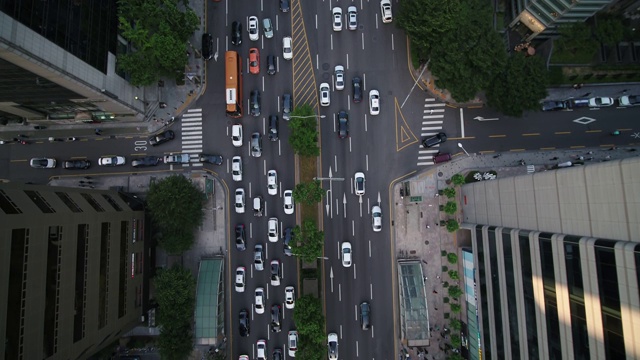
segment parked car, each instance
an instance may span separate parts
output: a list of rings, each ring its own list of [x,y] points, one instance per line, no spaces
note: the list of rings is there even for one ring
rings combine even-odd
[[[250,335],[250,319],[248,311],[246,309],[242,309],[239,313],[239,332],[241,337],[246,337]]]
[[[335,90],[343,90],[345,82],[344,81],[344,67],[341,65],[336,65],[334,69],[335,81]]]
[[[144,157],[134,158],[136,159],[132,160],[131,165],[136,168],[141,167],[145,167],[156,166],[160,163],[162,159],[161,157],[153,156],[146,156]]]
[[[269,125],[268,132],[269,140],[272,141],[277,141],[279,138],[279,120],[278,116],[274,115],[270,115],[272,116],[269,116]]]
[[[362,82],[360,78],[356,76],[352,79],[353,95],[353,99],[354,103],[358,103],[361,102],[362,98]]]
[[[258,132],[254,132],[251,137],[251,156],[256,157],[261,157],[262,153],[262,135]]]
[[[291,358],[296,356],[297,346],[298,336],[298,332],[294,330],[288,332],[288,354]]]
[[[294,202],[292,192],[292,190],[285,190],[283,193],[283,205],[285,214],[290,215],[294,213]]]
[[[221,165],[223,162],[223,156],[219,155],[215,155],[201,154],[199,158],[199,161],[205,163],[209,163],[217,165]]]
[[[288,309],[294,309],[295,305],[295,288],[292,286],[287,286],[285,289],[285,307]]]
[[[250,48],[249,53],[249,72],[252,74],[259,74],[260,70],[260,57],[258,48]]]
[[[255,312],[258,314],[264,314],[265,294],[264,289],[261,287],[255,288],[254,299],[255,305],[254,303]]]
[[[589,99],[589,106],[592,107],[606,107],[611,106],[615,103],[614,102],[613,98],[609,97],[594,97]]]
[[[551,100],[547,100],[549,101],[543,101],[542,104],[542,111],[551,111],[562,110],[566,110],[570,109],[570,105],[569,101]]]
[[[380,206],[376,205],[374,205],[371,210],[372,216],[372,227],[374,232],[380,232],[382,229],[382,214]]]
[[[190,159],[190,154],[186,153],[181,153],[183,154],[178,154],[166,155],[164,158],[164,163],[167,164],[174,164],[172,163],[180,164],[184,164],[189,163]]]
[[[274,34],[273,31],[272,22],[270,18],[264,18],[263,21],[263,31],[266,38],[272,38]]]
[[[50,158],[32,158],[30,161],[30,166],[33,168],[55,168],[56,166],[56,159]]]
[[[254,266],[257,272],[258,271],[263,271],[264,269],[264,253],[262,244],[256,244],[254,248]]]
[[[380,96],[378,90],[370,90],[369,95],[369,109],[370,115],[378,115],[380,111]]]
[[[360,196],[364,195],[365,193],[365,176],[363,172],[356,172],[354,176],[354,189],[355,195]]]
[[[383,23],[391,23],[393,19],[392,10],[392,8],[390,0],[381,0],[380,4],[382,20]]]
[[[103,166],[120,166],[125,164],[126,162],[125,157],[119,156],[102,156],[104,157],[100,157],[98,161],[98,165]]]
[[[245,225],[243,224],[237,224],[235,228],[235,233],[236,239],[235,241],[237,250],[240,251],[244,251],[246,248],[246,240]]]
[[[286,92],[283,96],[282,104],[283,106],[282,112],[283,110],[283,115],[282,115],[284,120],[290,120],[290,114],[292,110],[293,107],[292,98],[291,94],[287,93]]]
[[[342,29],[342,9],[339,7],[334,7],[332,10],[332,18],[333,30],[336,31],[341,31]]]
[[[321,83],[319,87],[320,101],[320,105],[323,106],[329,106],[330,104],[330,88],[329,84],[325,82],[326,83]]]
[[[240,22],[236,21],[235,20],[232,24],[231,31],[231,40],[232,44],[238,46],[242,44],[242,26]]]
[[[427,148],[432,147],[445,142],[447,138],[446,134],[441,132],[434,135],[423,140],[422,145]]]
[[[202,55],[203,59],[208,60],[212,58],[213,53],[212,48],[213,50],[213,38],[211,34],[207,33],[203,33],[202,36]]]
[[[367,302],[362,302],[360,305],[360,322],[362,330],[367,330],[370,328],[371,324],[371,307],[369,303]]]
[[[245,192],[243,188],[237,188],[235,192],[235,207],[236,213],[237,213],[241,214],[245,212]]]
[[[248,21],[248,25],[247,30],[249,34],[249,37],[251,41],[255,41],[259,40],[258,17],[254,16],[250,16]]]
[[[271,319],[270,326],[271,332],[280,332],[281,330],[281,311],[280,305],[274,304],[271,308]]]
[[[343,267],[350,267],[352,263],[352,248],[350,242],[349,242],[344,241],[341,245],[341,251],[342,263]]]
[[[358,25],[357,18],[357,8],[354,6],[349,6],[347,10],[348,25],[348,29],[351,30],[356,30]]]
[[[231,172],[232,170],[232,177],[233,181],[242,181],[243,171],[242,160],[240,156],[234,156],[232,159]]]
[[[349,137],[349,120],[348,113],[343,110],[338,113],[338,135],[340,139],[344,139],[348,137]]]
[[[283,38],[283,58],[286,60],[291,60],[292,58],[292,38],[289,36],[287,36]]]
[[[640,105],[640,95],[625,95],[620,97],[619,96],[618,101],[620,106],[633,106]]]
[[[235,284],[235,288],[236,292],[241,293],[245,292],[245,268],[241,266],[240,266],[236,268]]]
[[[275,75],[277,71],[276,65],[276,59],[274,55],[268,55],[267,58],[267,74],[270,75]]]
[[[272,286],[279,286],[280,284],[281,273],[281,269],[279,260],[272,260],[270,263],[271,274],[271,278],[270,282]]]
[[[278,193],[278,183],[277,174],[276,170],[269,170],[267,173],[267,182],[268,194],[271,195],[277,195]]]
[[[256,117],[260,116],[261,112],[261,100],[260,91],[256,89],[256,90],[251,91],[250,96],[250,111],[252,116]]]
[[[84,160],[79,159],[75,160],[70,160],[64,161],[63,166],[64,169],[87,169],[91,166],[91,162],[88,160]]]
[[[232,143],[234,147],[241,147],[243,144],[243,130],[242,125],[238,124],[233,124],[231,130],[231,135]]]

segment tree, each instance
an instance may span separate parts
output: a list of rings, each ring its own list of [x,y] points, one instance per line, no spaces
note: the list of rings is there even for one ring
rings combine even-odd
[[[457,286],[451,286],[448,288],[448,292],[449,296],[455,299],[458,299],[462,294],[462,290]]]
[[[448,273],[449,277],[453,280],[457,280],[459,279],[459,275],[457,271],[453,270],[449,270]]]
[[[301,360],[322,360],[327,359],[327,347],[325,342],[327,338],[323,335],[322,340],[323,338],[323,343],[314,342],[309,339],[305,336],[299,336],[298,350],[296,353],[296,359]]]
[[[300,257],[305,262],[311,262],[316,261],[318,257],[322,256],[322,251],[324,243],[324,233],[318,230],[314,221],[309,219],[303,220],[302,227],[296,225],[293,230],[293,236],[294,240],[291,245],[293,254]]]
[[[292,133],[289,136],[289,143],[296,154],[303,156],[317,156],[320,154],[320,150],[317,144],[318,140],[317,121],[314,111],[309,105],[306,104],[294,109],[291,114],[291,119],[288,123]]]
[[[459,229],[459,223],[455,220],[453,219],[449,219],[446,223],[446,225],[447,231],[451,232],[455,232],[456,231]]]
[[[540,107],[540,101],[547,96],[548,74],[543,59],[538,56],[527,56],[523,53],[518,52],[509,57],[505,67],[502,68],[488,87],[486,93],[488,104],[507,115],[521,117],[524,110],[538,110]]]
[[[452,334],[450,337],[450,341],[453,348],[456,349],[460,348],[461,344],[461,340],[460,336],[456,334]]]
[[[554,41],[554,45],[559,53],[566,53],[566,56],[563,56],[563,60],[570,62],[573,61],[579,61],[583,59],[591,59],[597,53],[599,45],[592,35],[590,27],[585,22],[573,22],[561,25],[558,28],[561,37]]]
[[[624,36],[624,27],[622,22],[619,18],[615,17],[605,17],[601,18],[598,18],[595,27],[595,35],[598,40],[605,45],[614,46],[619,42],[623,40]]]
[[[461,306],[459,304],[451,303],[450,306],[452,312],[456,314],[460,313],[461,309]]]
[[[444,195],[448,198],[450,199],[455,197],[456,193],[456,192],[454,188],[445,188],[443,191]]]
[[[309,205],[313,205],[321,201],[323,196],[326,193],[323,189],[319,180],[315,180],[313,181],[300,183],[296,185],[293,191],[293,198],[296,203],[303,203]]]
[[[460,330],[462,326],[460,320],[453,318],[451,319],[450,320],[450,325],[451,329],[456,330]],[[451,305],[455,305],[457,304],[453,304]]]
[[[459,186],[465,184],[466,181],[463,175],[459,174],[456,174],[451,177],[451,181],[454,185],[455,186]]]
[[[293,318],[301,338],[307,339],[310,343],[323,344],[325,340],[325,335],[324,328],[325,320],[322,311],[322,305],[319,299],[311,295],[306,294],[297,299],[293,314]]]
[[[457,210],[457,205],[456,203],[452,201],[448,201],[444,208],[445,213],[450,214],[450,215],[455,213]]]
[[[453,253],[448,253],[447,255],[447,259],[450,264],[456,264],[458,259],[458,258],[457,254]]]

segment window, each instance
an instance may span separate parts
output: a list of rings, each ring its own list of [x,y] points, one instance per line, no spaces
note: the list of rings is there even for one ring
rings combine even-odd
[[[82,197],[98,212],[104,212],[104,210],[100,204],[89,194],[85,193],[81,193]]]
[[[67,193],[61,192],[54,192],[70,210],[75,213],[79,213],[83,211],[82,210],[70,197]]]
[[[28,190],[24,190],[25,193],[40,210],[44,213],[55,213],[55,211],[42,196],[39,192],[35,191]]]
[[[17,206],[7,195],[4,191],[0,190],[0,209],[1,209],[7,214],[19,214],[23,212],[17,207]]]

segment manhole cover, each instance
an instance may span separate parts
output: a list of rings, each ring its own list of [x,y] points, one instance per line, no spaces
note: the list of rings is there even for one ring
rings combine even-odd
[[[429,241],[425,241],[425,245],[429,245]]]
[[[329,79],[330,81],[331,75],[331,74],[327,72],[323,72],[322,75],[323,80],[324,80],[328,82]]]
[[[442,177],[443,176],[443,172],[438,172],[438,177]]]
[[[322,67],[323,71],[324,69],[325,71],[330,69],[330,65],[327,63],[323,63]]]

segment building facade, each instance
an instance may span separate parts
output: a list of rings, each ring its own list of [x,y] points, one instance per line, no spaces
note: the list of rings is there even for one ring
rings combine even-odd
[[[136,199],[114,191],[0,183],[0,298],[0,335],[5,341],[0,344],[0,351],[5,359],[84,359],[111,344],[127,330],[141,321],[143,313],[143,268],[145,221],[143,205]]]

